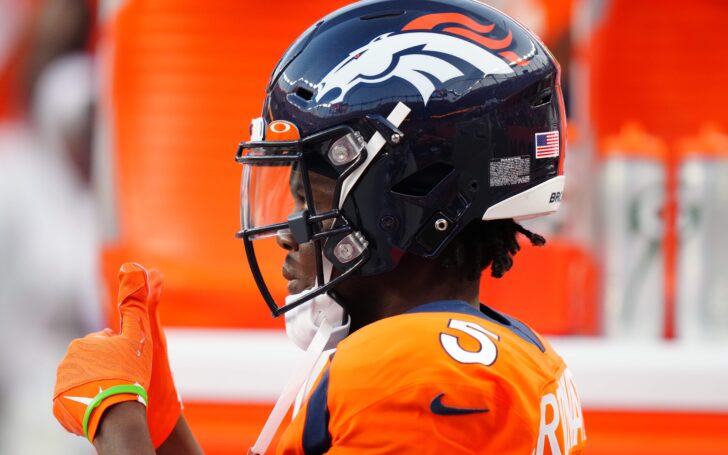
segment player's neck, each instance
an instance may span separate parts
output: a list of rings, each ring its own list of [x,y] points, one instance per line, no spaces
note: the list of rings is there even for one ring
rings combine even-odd
[[[432,261],[411,257],[403,260],[393,272],[383,275],[359,278],[339,294],[351,316],[353,331],[384,318],[398,315],[424,304],[442,300],[459,300],[467,302],[477,308],[479,304],[479,282],[464,280],[460,273],[444,270]]]

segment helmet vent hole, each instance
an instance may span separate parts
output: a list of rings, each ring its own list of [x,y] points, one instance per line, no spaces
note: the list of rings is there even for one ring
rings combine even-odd
[[[299,97],[306,101],[310,101],[313,97],[313,92],[303,87],[298,87],[296,90],[295,94]]]
[[[532,105],[532,107],[539,107],[550,103],[552,98],[552,94],[551,90],[547,90],[547,91],[540,94],[539,95],[536,99]]]
[[[552,98],[554,83],[554,75],[549,75],[549,76],[535,84],[531,90],[533,90],[531,97],[531,106],[535,108],[549,104],[551,102]]]
[[[419,197],[425,197],[446,178],[450,175],[454,168],[449,164],[438,162],[430,165],[406,177],[394,185],[390,190],[395,193],[406,196]]]
[[[392,10],[388,11],[380,12],[361,16],[359,20],[371,20],[384,18],[395,17],[401,16],[404,12],[404,10]]]

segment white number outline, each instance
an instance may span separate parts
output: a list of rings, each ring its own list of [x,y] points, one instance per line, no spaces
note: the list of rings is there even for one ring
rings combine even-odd
[[[474,351],[465,350],[460,344],[460,337],[441,332],[440,335],[440,343],[447,354],[457,362],[465,364],[481,364],[487,366],[492,365],[497,359],[498,353],[498,349],[494,341],[499,341],[500,337],[475,323],[456,319],[450,319],[448,323],[448,328],[457,330],[475,339],[480,346],[478,350]]]

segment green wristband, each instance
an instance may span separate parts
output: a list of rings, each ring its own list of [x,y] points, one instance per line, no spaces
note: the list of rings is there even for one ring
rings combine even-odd
[[[114,386],[102,391],[94,397],[87,407],[83,419],[83,428],[84,434],[89,441],[91,441],[88,434],[88,423],[93,410],[97,408],[108,397],[120,394],[135,394],[141,397],[146,405],[147,399],[147,392],[142,386],[134,384],[136,385],[122,385]]]

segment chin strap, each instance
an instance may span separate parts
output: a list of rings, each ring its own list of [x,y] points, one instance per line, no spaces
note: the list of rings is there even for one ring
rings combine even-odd
[[[291,341],[303,350],[307,350],[318,330],[322,320],[327,319],[332,326],[332,334],[326,349],[335,348],[339,341],[343,340],[348,335],[351,319],[338,302],[328,294],[324,293],[309,300],[285,313],[285,325],[287,335]],[[324,257],[322,257],[324,276],[330,279],[332,272],[332,264]],[[286,305],[295,300],[312,290],[307,289],[297,294],[289,295],[285,298]],[[316,286],[323,286],[320,282]]]
[[[310,375],[320,356],[329,344],[333,331],[332,327],[324,317],[319,328],[304,354],[302,361],[287,382],[281,393],[255,443],[248,451],[248,455],[259,455],[265,453],[287,412],[295,400],[299,390]]]

